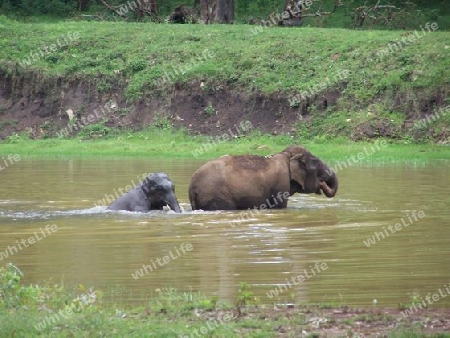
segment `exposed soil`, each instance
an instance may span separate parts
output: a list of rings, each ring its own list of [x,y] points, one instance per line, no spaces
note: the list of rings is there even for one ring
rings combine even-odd
[[[261,320],[270,321],[277,336],[284,337],[361,337],[385,337],[394,332],[400,333],[411,332],[419,333],[423,335],[430,335],[438,333],[445,333],[450,334],[450,309],[421,309],[405,317],[400,310],[384,308],[364,309],[344,307],[337,309],[322,309],[315,307],[297,307],[293,305],[288,307],[284,306],[271,309],[260,308],[256,307],[238,314],[236,310],[228,312],[228,316],[232,317],[236,321],[255,318]],[[199,320],[206,322],[210,320],[216,320],[224,316],[223,311],[202,312]],[[246,332],[240,332],[244,337]],[[248,332],[253,331],[249,328]]]
[[[82,127],[104,121],[107,127],[139,129],[151,124],[157,124],[163,127],[169,124],[175,127],[182,127],[194,135],[199,134],[217,136],[231,129],[234,135],[241,122],[250,121],[254,129],[259,129],[262,133],[295,135],[295,124],[299,122],[307,122],[314,118],[309,112],[309,107],[314,104],[319,112],[324,112],[327,107],[336,105],[341,94],[344,84],[309,99],[298,107],[290,107],[289,96],[282,93],[267,95],[260,92],[246,93],[231,86],[213,86],[201,83],[194,83],[183,88],[177,85],[168,92],[153,92],[147,94],[137,102],[130,103],[123,97],[127,79],[107,79],[111,86],[105,93],[98,84],[103,78],[46,78],[38,73],[28,73],[17,75],[12,75],[0,70],[0,140],[13,134],[25,131],[33,138],[54,137],[71,122],[78,121],[78,126],[67,129],[70,135],[76,135]],[[398,138],[402,131],[394,128],[383,120],[373,120],[349,131],[347,136],[354,140],[367,139],[378,137]],[[432,113],[435,106],[444,103],[444,92],[431,98],[424,98],[419,107],[420,116],[409,116],[401,128],[406,133],[416,119]],[[410,108],[399,104],[406,101],[398,97],[399,106],[393,108],[406,110]],[[438,137],[447,140],[450,135],[443,134]],[[88,121],[87,117],[91,114],[96,117]]]
[[[259,93],[246,94],[223,88],[179,88],[163,96],[150,95],[131,105],[127,104],[119,84],[107,94],[98,92],[95,81],[77,79],[65,82],[60,79],[37,80],[32,74],[18,78],[4,78],[5,74],[0,74],[0,112],[1,120],[10,122],[4,122],[0,129],[0,139],[24,130],[36,138],[51,136],[68,125],[69,119],[67,110],[72,109],[76,118],[86,117],[97,109],[98,114],[107,118],[107,127],[139,129],[147,125],[169,121],[172,126],[184,128],[193,134],[219,135],[231,128],[235,130],[242,121],[250,120],[254,128],[273,134],[294,132],[294,124],[302,118],[301,114],[290,109],[286,98],[274,95],[269,97]],[[113,102],[117,110],[111,114],[105,109],[105,105],[109,106]]]

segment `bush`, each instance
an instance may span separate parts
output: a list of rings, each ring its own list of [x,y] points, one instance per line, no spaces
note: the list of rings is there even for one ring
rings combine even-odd
[[[76,10],[77,6],[77,0],[49,0],[45,1],[33,0],[23,0],[19,1],[15,0],[0,0],[0,11],[4,13],[11,14],[33,15],[40,14],[63,15],[68,13],[68,12]]]
[[[130,61],[129,66],[129,67],[132,72],[137,72],[145,69],[147,65],[145,61],[141,59],[138,59]]]
[[[4,267],[0,268],[0,308],[11,309],[26,306],[44,306],[48,309],[56,311],[61,308],[70,307],[73,312],[81,312],[85,309],[96,305],[101,297],[101,292],[96,291],[92,288],[87,288],[83,285],[79,285],[75,293],[65,290],[63,286],[57,284],[40,286],[36,285],[23,286],[19,285],[24,275],[20,269],[11,263],[9,263]]]
[[[79,135],[80,136],[87,139],[102,138],[100,137],[108,136],[112,133],[112,129],[106,126],[105,126],[103,122],[99,122],[99,123],[92,124],[84,126],[80,132]]]
[[[17,267],[10,263],[8,263],[5,268],[0,268],[0,304],[8,308],[14,307],[20,304],[20,281],[23,276],[23,274]]]

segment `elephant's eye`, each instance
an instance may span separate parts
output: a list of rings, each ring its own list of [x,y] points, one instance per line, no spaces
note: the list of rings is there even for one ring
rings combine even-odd
[[[301,161],[298,162],[300,163],[298,163],[301,168],[306,168],[307,166],[305,162]]]

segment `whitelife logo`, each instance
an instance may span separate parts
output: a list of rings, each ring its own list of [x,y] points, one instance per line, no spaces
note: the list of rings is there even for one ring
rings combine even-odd
[[[142,265],[141,269],[135,271],[135,273],[130,273],[135,280],[149,273],[154,271],[168,263],[172,260],[176,260],[178,258],[182,255],[180,251],[184,254],[188,252],[193,250],[192,244],[186,244],[182,243],[179,248],[175,247],[176,255],[173,254],[171,249],[168,254],[162,257],[163,258],[158,257],[155,262],[152,258],[151,265]],[[158,265],[155,264],[158,263]]]
[[[9,256],[19,252],[19,251],[23,250],[23,247],[27,248],[29,246],[45,238],[58,230],[58,228],[56,224],[51,225],[47,224],[45,227],[45,231],[40,227],[40,234],[44,237],[40,237],[38,232],[34,232],[34,236],[32,236],[27,239],[22,239],[19,243],[19,240],[16,240],[16,245],[9,245],[5,251],[0,251],[0,261],[9,257]]]

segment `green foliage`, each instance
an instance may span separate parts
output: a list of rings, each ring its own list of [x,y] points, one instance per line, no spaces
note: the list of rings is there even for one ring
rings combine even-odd
[[[114,131],[109,137],[82,142],[78,138],[58,139],[22,140],[17,143],[0,142],[2,154],[19,154],[21,158],[41,156],[65,157],[70,156],[141,156],[185,158],[193,158],[192,151],[202,146],[209,139],[205,136],[191,136],[182,130],[167,129],[165,130],[152,127],[138,132],[132,132],[128,130]],[[351,142],[347,139],[337,137],[327,141],[320,138],[303,138],[298,134],[294,139],[286,135],[272,136],[255,130],[247,136],[218,144],[213,150],[206,152],[197,158],[208,159],[215,158],[224,154],[255,154],[266,155],[282,150],[289,144],[301,144],[307,148],[313,153],[320,153],[323,161],[338,161],[353,154],[364,151],[364,147],[372,147],[372,142]],[[448,158],[448,147],[444,145],[423,144],[419,145],[404,144],[404,142],[391,142],[388,146],[381,151],[365,158],[361,163],[375,163],[380,164],[401,163],[418,164]],[[335,149],[339,149],[338,153]]]
[[[100,122],[92,124],[86,125],[81,129],[81,130],[78,135],[79,136],[86,139],[92,139],[101,138],[109,136],[114,133],[114,130],[106,126],[105,126],[104,122]]]
[[[382,110],[391,111],[396,95],[403,93],[422,93],[425,87],[430,96],[449,87],[447,61],[450,57],[450,48],[446,48],[449,33],[439,31],[430,33],[419,40],[379,60],[376,54],[393,42],[405,37],[405,31],[387,31],[379,32],[367,31],[315,29],[307,27],[288,29],[270,27],[255,35],[251,32],[256,26],[244,25],[168,25],[133,23],[84,22],[66,21],[62,23],[40,24],[22,24],[0,16],[0,23],[4,26],[0,40],[0,69],[7,73],[13,72],[12,76],[20,76],[23,68],[13,66],[41,48],[72,32],[79,32],[80,38],[46,57],[34,61],[25,71],[41,71],[48,77],[83,78],[99,78],[97,88],[101,93],[108,92],[113,88],[112,83],[120,82],[128,102],[138,101],[144,96],[160,96],[172,91],[179,85],[185,88],[199,88],[199,84],[203,82],[202,90],[207,90],[221,86],[248,93],[254,91],[291,97],[320,84],[330,79],[325,92],[333,91],[342,95],[337,110],[357,113],[373,102],[386,97],[392,99],[390,104],[382,102]],[[188,61],[199,58],[204,60],[184,74],[179,74],[168,81],[156,87],[152,85],[168,71],[178,69]],[[298,103],[291,101],[292,109],[303,109],[304,102]],[[338,79],[337,74],[345,69],[349,75],[344,79]],[[203,52],[207,49],[215,54],[212,58],[204,58]],[[205,115],[212,114],[214,107],[208,105]],[[192,36],[209,37],[193,41]],[[421,101],[423,95],[416,95],[415,101]],[[445,46],[438,51],[433,46]]]
[[[123,108],[119,108],[117,111],[117,112],[120,116],[124,116],[129,115],[127,114],[131,111],[132,107],[125,107]]]
[[[421,303],[422,302],[421,298],[420,293],[419,293],[415,291],[411,293],[408,293],[410,299],[408,308],[409,307],[413,305],[417,305]]]
[[[204,110],[204,111],[207,116],[211,116],[215,114],[216,112],[211,102]]]
[[[18,120],[13,119],[9,120],[10,119],[6,119],[0,122],[0,131],[4,129],[4,128],[9,126],[14,127],[17,125],[18,121]],[[1,108],[0,110],[0,115],[1,113]]]
[[[153,126],[161,130],[170,130],[172,127],[170,117],[168,113],[164,112],[155,112],[154,115],[154,119]]]
[[[250,285],[244,282],[241,282],[239,286],[237,299],[236,302],[236,306],[238,307],[245,306],[256,303],[260,300],[258,298],[254,296],[253,292],[250,291]]]
[[[172,288],[166,287],[167,288],[156,289],[155,292],[156,297],[154,299],[155,306],[158,311],[164,310],[165,312],[180,313],[188,314],[192,310],[197,309],[201,309],[206,311],[211,310],[216,308],[217,304],[217,299],[208,299],[202,294],[198,292],[195,293],[191,292],[179,292],[176,288]]]
[[[37,286],[37,285],[22,286],[20,283],[24,275],[20,269],[11,263],[9,263],[4,267],[0,268],[0,307],[13,308],[28,306],[40,306],[44,304],[47,309],[51,310],[55,310],[68,304],[72,307],[79,303],[81,298],[85,299],[87,294],[92,296],[93,289],[89,294],[85,292],[70,301],[70,295],[67,295],[67,290],[64,290],[63,286],[57,284]],[[84,286],[80,286],[79,291],[84,291]]]
[[[112,86],[110,82],[106,79],[103,79],[98,82],[97,87],[98,91],[102,93],[103,92],[107,92],[111,90]]]
[[[51,54],[49,55],[45,57],[47,58],[45,58],[48,62],[53,63],[57,63],[59,60],[59,58],[58,54]]]
[[[30,133],[26,131],[21,131],[23,132],[13,134],[13,135],[7,137],[6,142],[9,143],[14,144],[19,143],[26,140],[30,140]]]
[[[342,302],[318,305],[314,304],[297,305],[291,308],[278,307],[252,306],[256,300],[248,284],[241,282],[236,300],[237,310],[226,304],[219,303],[217,298],[208,298],[200,292],[182,291],[170,287],[158,288],[147,295],[137,304],[119,306],[113,301],[101,303],[103,298],[107,299],[127,291],[124,287],[116,286],[109,295],[80,284],[72,289],[56,284],[39,284],[26,287],[20,285],[23,274],[14,264],[7,264],[5,268],[0,268],[0,326],[4,336],[32,337],[37,336],[79,337],[104,336],[114,336],[123,337],[137,334],[150,333],[156,337],[174,337],[195,335],[195,332],[207,332],[208,336],[221,337],[271,337],[283,328],[288,328],[293,332],[308,332],[321,331],[322,327],[317,319],[326,318],[326,328],[348,325],[354,330],[356,323],[373,324],[369,329],[376,329],[382,325],[386,327],[397,320],[392,316],[359,309],[353,319],[343,318],[340,310],[336,317],[330,317],[326,309],[343,308]],[[411,326],[399,329],[408,322],[399,320],[393,336],[404,337],[416,336]],[[445,337],[445,334],[439,334],[435,337]]]
[[[37,330],[41,333],[54,334],[60,324],[67,325],[75,320],[73,317],[79,316],[83,316],[98,309],[98,304],[102,296],[101,292],[96,291],[92,288],[88,289],[84,286],[80,285],[74,290],[68,290],[61,285],[55,284],[45,284],[24,286],[20,284],[23,274],[19,269],[10,262],[4,267],[0,268],[0,326],[2,329],[2,334],[22,336],[36,336]],[[49,325],[53,321],[57,322],[53,325]],[[60,314],[65,311],[65,315]]]
[[[181,3],[177,0],[167,0],[162,3],[158,1],[159,7],[159,17],[150,16],[140,17],[131,9],[124,18],[106,8],[100,1],[88,0],[49,0],[45,1],[27,0],[0,0],[0,13],[29,21],[54,21],[62,17],[76,17],[90,23],[94,20],[119,21],[167,22],[168,15]],[[376,13],[368,12],[367,17],[372,16],[364,21],[363,29],[417,29],[421,23],[429,21],[436,21],[442,29],[450,29],[450,12],[448,6],[444,6],[444,1],[438,0],[428,2],[420,1],[412,3],[404,0],[382,0],[380,5],[393,4],[404,10],[394,11],[396,15],[389,15],[388,11],[380,10]],[[303,17],[303,27],[319,27],[352,28],[355,20],[355,9],[365,5],[372,6],[379,0],[353,0],[349,1],[341,1],[341,6],[331,15],[319,15],[311,17]],[[281,14],[284,9],[285,0],[244,0],[235,3],[235,23],[245,23],[255,19],[266,19],[276,13]],[[334,4],[334,0],[313,0],[308,13],[316,13],[320,7],[324,11],[332,11]],[[115,7],[125,6],[130,2],[126,0],[108,0],[107,3]],[[194,0],[182,2],[186,6],[194,6]],[[80,3],[86,4],[84,5],[80,12]],[[376,16],[379,20],[373,20]]]
[[[138,72],[145,69],[147,65],[147,64],[144,60],[140,59],[134,59],[136,60],[131,60],[129,63],[129,67],[132,72]]]
[[[331,309],[342,308],[346,306],[346,302],[344,298],[340,293],[338,296],[335,296],[329,301],[324,300],[319,303],[318,306],[319,308],[324,309]]]
[[[23,293],[20,284],[21,278],[23,277],[23,273],[15,266],[11,263],[8,263],[4,269],[4,267],[0,268],[0,304],[5,307],[10,308],[17,306],[21,303]]]
[[[59,16],[63,16],[71,12],[75,11],[77,7],[77,0],[49,0],[45,1],[27,0],[23,0],[19,1],[15,0],[0,0],[0,12],[11,14],[28,15],[45,14],[49,14]]]

